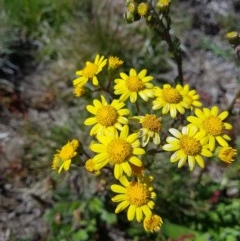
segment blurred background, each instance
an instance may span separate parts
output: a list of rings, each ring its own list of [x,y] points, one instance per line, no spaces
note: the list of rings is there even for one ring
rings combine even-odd
[[[188,168],[177,169],[175,165],[169,163],[169,158],[161,154],[154,157],[155,161],[150,170],[155,176],[155,186],[157,194],[157,210],[164,220],[161,232],[154,234],[145,233],[140,224],[127,222],[125,213],[114,215],[115,205],[110,202],[112,195],[108,188],[113,181],[110,173],[106,172],[96,177],[89,174],[76,164],[70,172],[59,175],[51,169],[52,157],[57,150],[69,140],[76,138],[84,143],[88,135],[82,122],[86,116],[85,109],[86,100],[74,97],[72,93],[72,81],[75,77],[75,71],[82,68],[87,60],[92,61],[97,53],[107,56],[115,55],[124,60],[123,72],[132,67],[137,69],[148,68],[148,73],[163,83],[172,81],[177,72],[166,45],[148,28],[143,20],[130,24],[124,22],[125,0],[0,0],[0,172],[0,241],[148,241],[240,241],[240,164],[238,155],[234,163],[227,165],[214,160],[208,162],[205,169],[190,173]],[[201,100],[207,108],[217,104],[221,110],[231,109],[231,114],[228,120],[234,127],[231,133],[233,147],[240,148],[240,97],[238,99],[240,75],[239,63],[232,48],[225,39],[225,34],[233,30],[240,31],[240,2],[236,0],[172,0],[171,13],[173,25],[171,32],[180,38],[183,51],[184,81],[199,92]]]

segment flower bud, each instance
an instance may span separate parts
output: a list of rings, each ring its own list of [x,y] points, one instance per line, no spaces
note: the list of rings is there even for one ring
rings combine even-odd
[[[141,3],[137,6],[137,11],[140,16],[143,17],[147,15],[148,11],[149,7],[148,9],[148,4],[143,2]]]
[[[229,43],[235,46],[240,44],[240,34],[236,31],[230,31],[232,32],[228,32],[226,35],[226,39],[230,42]]]

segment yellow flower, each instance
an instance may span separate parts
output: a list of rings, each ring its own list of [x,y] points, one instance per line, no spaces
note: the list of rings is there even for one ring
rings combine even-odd
[[[161,10],[167,10],[169,7],[171,3],[171,0],[158,0],[157,4],[157,8],[159,8]]]
[[[129,98],[132,103],[136,102],[138,94],[144,101],[148,101],[148,98],[150,98],[154,97],[153,86],[150,82],[153,78],[152,76],[146,76],[148,70],[144,69],[137,74],[136,70],[132,68],[129,72],[129,76],[121,71],[120,75],[121,79],[115,79],[115,84],[114,89],[115,89],[114,93],[117,95],[121,95],[119,99],[120,101],[124,101],[128,99]]]
[[[119,185],[115,184],[111,185],[111,190],[116,193],[119,193],[114,197],[112,199],[113,202],[120,202],[116,208],[114,213],[118,213],[120,212],[127,208],[128,208],[127,215],[128,220],[131,221],[135,219],[139,222],[145,217],[143,216],[147,217],[151,216],[153,207],[154,207],[155,203],[151,200],[156,197],[156,195],[151,184],[152,183],[137,181],[128,181],[128,179],[124,176],[122,176],[119,180],[121,184],[122,185]]]
[[[148,11],[148,4],[143,2],[139,4],[137,8],[137,11],[140,16],[146,16]]]
[[[75,139],[74,139],[70,142],[69,142],[61,148],[62,149],[57,151],[58,153],[54,155],[54,157],[52,165],[52,169],[57,170],[59,174],[63,168],[65,171],[69,170],[71,163],[71,159],[77,155],[76,149],[78,148],[79,144],[79,142]]]
[[[217,106],[213,106],[212,109],[204,108],[202,110],[198,109],[195,110],[195,115],[197,116],[191,116],[187,117],[187,119],[191,124],[189,125],[194,125],[201,129],[205,130],[206,133],[209,141],[209,147],[211,151],[215,148],[215,139],[220,145],[221,146],[228,146],[228,142],[226,142],[231,140],[231,139],[228,135],[224,133],[226,129],[227,130],[230,130],[232,127],[232,125],[223,121],[227,118],[228,114],[229,114],[228,111],[224,111],[220,114],[218,115],[219,110]]]
[[[129,13],[134,14],[136,10],[136,3],[132,2],[129,2],[127,6],[127,9]]]
[[[201,107],[202,105],[202,104],[199,100],[199,96],[196,91],[197,90],[191,90],[189,89],[189,85],[187,84],[185,85],[184,85],[181,92],[183,96],[183,101],[189,104],[189,108],[192,109],[194,108],[192,107]]]
[[[178,166],[179,168],[183,166],[188,159],[189,169],[193,170],[196,161],[200,167],[204,169],[204,161],[202,156],[208,157],[212,157],[212,152],[207,148],[209,148],[206,136],[205,137],[206,133],[202,130],[198,130],[198,128],[194,126],[182,127],[182,132],[180,132],[176,129],[172,128],[168,131],[175,137],[167,137],[166,141],[168,144],[163,145],[163,150],[168,151],[175,151],[171,156],[170,161],[173,162],[179,161]]]
[[[240,33],[235,31],[230,31],[232,32],[228,32],[226,35],[226,37],[230,44],[236,45],[240,44]]]
[[[93,173],[96,175],[100,174],[100,171],[96,169],[94,160],[92,159],[88,159],[85,164],[85,168],[88,172]]]
[[[96,99],[93,101],[93,105],[87,105],[86,107],[89,112],[94,115],[96,116],[88,118],[87,118],[84,123],[86,125],[94,125],[90,132],[90,135],[102,134],[105,129],[115,129],[115,128],[120,130],[122,129],[122,125],[124,125],[128,124],[128,119],[123,115],[127,115],[129,114],[129,110],[125,108],[124,110],[123,107],[125,106],[124,102],[119,102],[121,101],[114,99],[109,105],[108,103],[103,95],[101,95],[101,103],[100,101]]]
[[[139,131],[139,135],[142,139],[142,146],[145,147],[148,143],[150,140],[150,138],[153,138],[153,143],[157,145],[160,144],[160,137],[159,132],[161,131],[162,127],[162,125],[160,119],[156,115],[152,114],[146,114],[145,116],[133,117],[139,120],[142,125],[142,129],[141,127]]]
[[[85,92],[84,87],[85,86],[83,86],[79,84],[80,85],[75,86],[73,92],[73,93],[76,97],[80,97],[83,96],[84,92]]]
[[[142,166],[142,161],[136,156],[145,154],[145,150],[139,147],[141,142],[138,139],[138,134],[136,133],[129,135],[129,129],[127,125],[125,125],[119,135],[116,129],[109,131],[105,131],[104,134],[96,136],[99,142],[100,143],[91,143],[90,148],[92,151],[98,153],[98,154],[93,157],[96,165],[96,169],[100,170],[103,167],[109,163],[109,164],[114,166],[114,175],[116,179],[119,179],[123,174],[124,171],[128,176],[132,175],[132,170],[130,164],[131,163],[137,166]]]
[[[162,89],[158,87],[155,87],[155,92],[156,100],[153,101],[153,110],[156,110],[162,108],[162,114],[166,115],[169,111],[172,118],[176,118],[178,112],[182,114],[184,114],[186,109],[190,108],[191,105],[193,101],[192,102],[191,98],[186,98],[186,89],[184,89],[179,83],[175,88],[168,84],[164,84]]]
[[[154,214],[148,217],[145,217],[145,218],[143,222],[144,229],[149,232],[155,232],[159,231],[163,223],[162,218],[158,215]]]
[[[117,57],[111,56],[110,56],[108,60],[108,68],[111,69],[116,69],[124,63],[124,62]]]
[[[99,83],[96,75],[100,72],[101,72],[104,66],[106,65],[107,61],[104,56],[97,55],[95,58],[94,62],[91,62],[87,61],[84,68],[81,70],[76,71],[76,75],[80,76],[74,80],[73,79],[73,83],[74,87],[78,86],[79,84],[83,86],[84,85],[86,84],[89,79],[92,79],[93,85],[97,86],[98,84]]]
[[[233,147],[219,147],[217,153],[219,159],[224,162],[229,163],[233,162],[235,160],[233,159],[237,154],[237,150],[232,148]]]
[[[228,32],[226,35],[226,38],[231,40],[237,38],[239,35],[240,34],[236,31],[230,31],[232,32]]]

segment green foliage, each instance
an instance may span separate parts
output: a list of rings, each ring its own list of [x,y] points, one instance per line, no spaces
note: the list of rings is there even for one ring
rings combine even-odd
[[[52,238],[49,239],[49,241],[57,241],[61,240],[63,241],[67,240],[78,241],[84,241],[93,240],[96,233],[97,233],[100,222],[106,225],[113,225],[116,221],[116,215],[108,212],[104,207],[104,204],[102,200],[96,197],[92,197],[91,199],[87,200],[66,201],[65,202],[66,198],[62,199],[62,201],[59,200],[54,206],[53,208],[46,213],[45,218],[49,224],[51,228]]]

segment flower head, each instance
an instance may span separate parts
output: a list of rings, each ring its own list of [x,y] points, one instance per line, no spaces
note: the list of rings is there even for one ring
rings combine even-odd
[[[153,214],[153,215],[146,217],[145,218],[143,222],[144,229],[149,232],[155,232],[159,231],[163,223],[162,219],[159,215]]]
[[[85,164],[85,168],[88,172],[93,173],[97,175],[101,172],[100,171],[96,169],[94,160],[92,159],[88,159]]]
[[[176,129],[172,128],[168,131],[175,137],[167,137],[166,141],[169,143],[163,146],[164,151],[175,151],[171,156],[170,161],[173,162],[179,161],[178,166],[179,168],[183,166],[187,160],[189,165],[190,170],[193,170],[196,161],[200,167],[204,168],[204,163],[203,156],[208,157],[212,157],[212,152],[208,149],[208,145],[206,136],[204,131],[200,130],[194,126],[182,127],[182,132],[180,132]]]
[[[84,86],[79,84],[79,85],[74,86],[73,94],[77,97],[79,97],[83,96],[84,92],[85,92],[84,87]]]
[[[54,157],[52,165],[52,169],[57,170],[59,174],[62,170],[63,168],[66,172],[68,170],[71,164],[71,159],[77,155],[76,149],[78,148],[79,142],[75,139],[70,142],[69,142],[65,145],[59,150],[57,151],[58,153],[54,155]]]
[[[89,79],[92,79],[93,85],[97,86],[98,84],[97,74],[102,71],[103,67],[106,65],[107,61],[104,56],[97,55],[95,58],[94,62],[87,61],[84,68],[81,70],[76,71],[76,75],[80,76],[74,80],[73,81],[74,88],[80,84],[81,85],[85,85]]]
[[[158,0],[157,3],[157,5],[156,5],[159,10],[159,11],[164,12],[164,11],[168,11],[171,3],[171,0]]]
[[[100,101],[95,99],[93,102],[93,105],[87,105],[86,107],[89,112],[94,115],[96,116],[88,118],[87,118],[84,123],[86,125],[94,125],[90,132],[90,135],[102,134],[105,129],[115,129],[115,128],[120,130],[122,129],[122,125],[124,125],[128,124],[128,119],[123,115],[127,115],[129,114],[129,110],[125,108],[122,108],[125,106],[124,102],[119,102],[121,101],[114,99],[109,105],[108,103],[103,95],[101,95],[101,103]]]
[[[189,108],[192,109],[195,107],[201,107],[202,105],[202,104],[199,100],[199,96],[196,91],[197,90],[192,89],[192,90],[189,89],[189,85],[187,84],[183,86],[181,93],[182,93],[184,102],[188,103],[189,104]]]
[[[224,147],[219,147],[217,151],[217,155],[220,160],[226,163],[230,163],[234,161],[234,159],[233,159],[237,154],[237,150],[232,148],[233,147],[226,146]]]
[[[228,111],[223,111],[222,113],[218,114],[219,110],[217,106],[213,106],[212,109],[205,108],[201,109],[196,109],[195,111],[195,115],[197,116],[190,116],[186,119],[190,122],[190,126],[191,125],[197,126],[199,129],[203,129],[205,131],[209,141],[209,147],[211,151],[215,148],[215,141],[217,141],[218,142],[220,146],[228,146],[228,142],[226,142],[232,139],[226,134],[225,135],[225,130],[229,130],[232,129],[232,125],[223,121],[228,117]]]
[[[134,133],[129,135],[129,129],[126,124],[122,129],[120,135],[116,129],[110,131],[106,131],[101,135],[96,136],[99,142],[100,143],[92,143],[89,148],[94,152],[99,153],[93,157],[96,164],[96,168],[99,170],[100,169],[109,163],[114,166],[114,175],[117,180],[125,173],[129,176],[132,174],[132,170],[130,164],[131,163],[137,166],[142,166],[142,161],[136,156],[145,154],[144,149],[140,148],[140,142],[138,139],[138,134]]]
[[[124,63],[124,62],[117,57],[111,56],[110,56],[108,60],[108,68],[111,69],[116,69]]]
[[[139,133],[139,135],[142,139],[142,145],[143,147],[147,145],[150,140],[150,138],[153,138],[153,143],[157,145],[160,144],[160,136],[159,134],[162,128],[161,120],[156,115],[152,114],[147,114],[144,116],[139,116],[134,118],[139,119],[140,123],[142,124],[142,128],[140,128]]]
[[[138,180],[139,181],[128,181],[128,179],[124,176],[122,176],[119,180],[121,184],[122,185],[119,185],[115,184],[111,185],[111,190],[114,192],[118,193],[116,196],[112,198],[113,203],[114,202],[120,202],[117,207],[114,213],[118,213],[122,211],[126,208],[128,208],[127,215],[128,220],[131,221],[135,219],[139,222],[145,217],[149,217],[152,213],[151,209],[153,209],[154,205],[155,205],[152,199],[156,197],[156,195],[151,184],[152,183],[142,182]]]
[[[164,84],[162,89],[157,87],[155,89],[155,94],[156,98],[153,102],[153,110],[156,110],[162,108],[162,114],[167,114],[169,111],[171,117],[174,118],[177,116],[177,112],[184,114],[186,109],[190,108],[190,105],[192,101],[191,98],[186,98],[186,91],[179,83],[175,88],[168,84]]]
[[[137,7],[137,11],[140,16],[146,16],[148,12],[148,8],[149,8],[147,3],[143,2],[141,2]]]
[[[136,102],[138,94],[144,101],[148,101],[148,98],[154,97],[153,86],[150,82],[153,78],[152,76],[146,76],[148,70],[144,69],[138,73],[137,73],[135,69],[131,68],[128,76],[127,74],[121,72],[120,75],[121,78],[117,79],[115,79],[115,84],[114,89],[115,89],[114,93],[117,95],[121,95],[119,99],[120,101],[124,101],[128,99],[129,98],[132,103]]]

